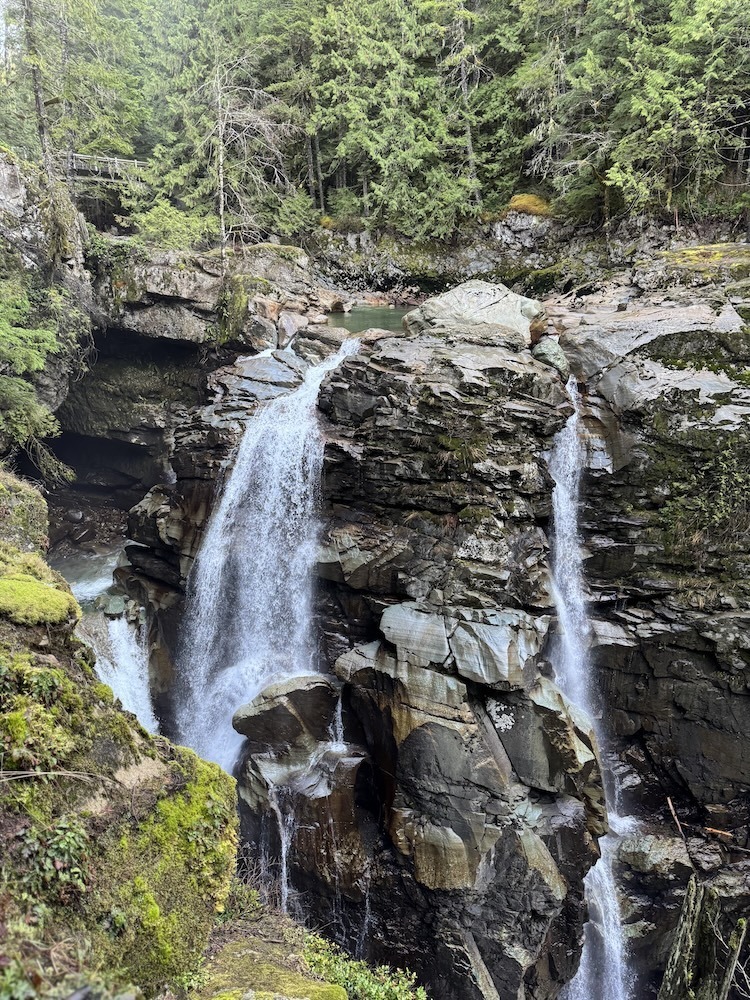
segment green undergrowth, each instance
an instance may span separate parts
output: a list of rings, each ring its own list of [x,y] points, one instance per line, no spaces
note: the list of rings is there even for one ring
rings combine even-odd
[[[276,997],[292,997],[301,1000],[428,1000],[424,989],[416,985],[413,974],[385,966],[373,967],[364,962],[350,958],[343,950],[320,936],[304,929],[285,916],[262,905],[257,891],[236,879],[225,910],[221,916],[210,947],[211,957],[186,990],[187,1000],[238,1000],[251,996],[256,1000],[272,1000]]]
[[[90,321],[74,294],[52,274],[28,267],[6,240],[0,235],[0,454],[19,447],[24,448],[45,477],[53,481],[69,477],[69,472],[54,456],[43,440],[60,432],[58,422],[47,405],[38,396],[34,381],[53,364],[73,375],[84,367],[90,344]]]
[[[318,935],[307,934],[302,955],[312,971],[331,982],[343,987],[349,1000],[428,1000],[424,989],[416,985],[415,976],[410,972],[392,969],[386,966],[371,967],[367,963],[351,959],[343,950]]]

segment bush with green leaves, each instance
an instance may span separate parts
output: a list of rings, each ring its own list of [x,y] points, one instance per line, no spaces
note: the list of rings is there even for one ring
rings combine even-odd
[[[207,247],[218,238],[218,220],[214,215],[183,211],[170,203],[166,198],[158,197],[148,208],[135,213],[130,220],[136,229],[137,237],[145,243],[167,249],[183,250]]]
[[[392,969],[387,966],[370,967],[365,962],[351,959],[341,948],[317,935],[311,934],[306,937],[303,957],[311,970],[329,983],[341,986],[345,989],[350,1000],[428,1000],[424,987],[417,986],[414,973]]]

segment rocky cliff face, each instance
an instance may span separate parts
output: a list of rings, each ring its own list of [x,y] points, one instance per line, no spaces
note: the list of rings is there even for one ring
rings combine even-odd
[[[560,374],[532,357],[510,333],[464,323],[450,302],[435,300],[415,315],[407,337],[380,340],[329,377],[319,406],[330,422],[325,491],[331,513],[320,567],[328,656],[342,685],[344,729],[350,753],[344,764],[327,762],[324,786],[306,787],[302,763],[327,736],[308,730],[261,753],[249,743],[241,777],[248,835],[260,839],[259,816],[272,817],[273,784],[290,788],[307,834],[300,833],[292,873],[321,919],[347,913],[353,942],[367,906],[369,946],[374,954],[399,954],[425,975],[437,996],[486,996],[523,989],[528,996],[552,996],[573,967],[559,956],[575,950],[576,886],[589,861],[574,845],[573,806],[593,834],[598,833],[596,764],[579,753],[592,748],[545,673],[551,623],[546,535],[550,485],[543,456],[567,412]],[[589,456],[585,514],[586,570],[592,594],[597,668],[605,727],[613,737],[628,805],[646,824],[622,842],[618,864],[631,954],[645,991],[664,968],[687,882],[694,873],[731,884],[727,937],[746,889],[747,723],[746,467],[748,396],[743,380],[747,340],[742,317],[712,286],[711,302],[675,290],[628,302],[622,294],[549,309],[568,362],[585,385]],[[523,921],[534,864],[509,862],[508,844],[530,835],[540,838],[567,884],[565,899],[548,894],[533,927]],[[346,832],[348,876],[319,860],[333,855],[325,831],[332,818]],[[491,760],[513,789],[510,794],[473,764],[476,748],[484,769]],[[237,727],[249,734],[271,708],[261,703]],[[422,934],[403,935],[403,912],[418,912]],[[533,352],[551,361],[557,353],[545,338]],[[505,803],[486,807],[476,787]],[[685,840],[677,836],[669,806],[678,812]],[[507,806],[519,794],[521,809]]]
[[[246,837],[257,844],[277,809],[295,817],[290,849],[292,881],[317,919],[343,928],[350,947],[359,942],[373,958],[396,957],[421,973],[435,997],[554,996],[574,971],[583,919],[582,878],[597,856],[596,838],[607,827],[593,733],[549,678],[544,654],[551,623],[547,541],[539,525],[549,514],[550,484],[543,455],[571,409],[559,372],[531,356],[531,331],[540,306],[497,287],[474,281],[407,316],[408,335],[381,339],[344,363],[325,383],[319,404],[330,424],[324,492],[329,517],[320,564],[328,657],[341,684],[344,749],[329,746],[337,693],[330,686],[322,706],[306,687],[272,688],[234,720],[249,739],[239,778]],[[311,777],[309,760],[323,754],[322,773]]]
[[[561,312],[556,318],[571,365],[588,387],[587,421],[593,444],[585,513],[586,573],[592,590],[595,639],[593,654],[599,677],[602,711],[619,750],[626,800],[637,815],[675,829],[668,810],[669,799],[679,815],[687,841],[666,837],[663,829],[643,847],[638,838],[622,845],[621,858],[633,952],[642,972],[662,968],[684,888],[692,870],[711,880],[720,868],[727,884],[728,939],[738,896],[748,904],[744,851],[747,847],[748,797],[750,621],[746,574],[750,524],[746,506],[750,401],[746,381],[748,334],[739,310],[744,311],[743,283],[720,290],[693,266],[680,272],[692,291],[675,284],[675,272],[656,265],[647,302],[616,303],[590,299],[584,312],[572,317]],[[724,251],[718,249],[713,262],[721,264]],[[661,900],[658,912],[645,900]]]
[[[602,709],[629,804],[647,823],[622,843],[618,865],[628,933],[637,970],[658,983],[690,876],[731,885],[731,920],[745,904],[748,740],[747,411],[746,261],[725,249],[685,260],[667,252],[603,291],[548,300],[549,324],[530,300],[505,299],[501,290],[475,286],[416,310],[403,336],[368,333],[361,351],[324,382],[320,403],[328,442],[323,494],[326,523],[319,561],[322,656],[332,676],[269,690],[235,717],[247,740],[240,770],[244,835],[276,865],[287,850],[292,893],[322,922],[335,922],[350,947],[413,965],[439,997],[554,996],[575,969],[584,914],[581,883],[606,824],[596,752],[587,722],[572,711],[552,682],[548,656],[556,634],[549,581],[550,480],[544,458],[570,410],[563,382],[570,367],[583,389],[590,448],[583,519]],[[66,415],[73,443],[102,442],[106,463],[97,483],[107,489],[117,473],[124,506],[152,487],[130,512],[129,564],[119,576],[149,610],[156,703],[168,728],[174,654],[185,584],[217,484],[245,418],[260,402],[298,386],[306,365],[334,351],[343,334],[316,322],[331,302],[295,255],[263,247],[255,264],[240,263],[223,285],[211,257],[131,261],[100,280],[99,299],[108,312],[101,385],[94,371]],[[296,329],[295,353],[250,354],[283,345]],[[339,703],[343,730],[333,739]],[[283,824],[292,803],[297,825]],[[676,830],[667,799],[683,825]]]

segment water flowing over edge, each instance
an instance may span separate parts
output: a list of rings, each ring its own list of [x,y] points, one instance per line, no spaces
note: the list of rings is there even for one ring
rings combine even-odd
[[[263,404],[249,416],[218,503],[214,507],[189,581],[188,598],[178,661],[184,688],[177,707],[177,722],[182,740],[205,758],[231,769],[243,739],[230,726],[234,711],[254,698],[270,681],[317,671],[317,645],[313,630],[313,575],[318,538],[317,504],[325,445],[318,425],[317,398],[323,377],[359,348],[359,340],[351,337],[336,354],[308,370],[300,388]]]
[[[585,878],[585,890],[590,916],[584,932],[584,947],[578,972],[563,994],[566,1000],[631,1000],[632,974],[629,970],[614,868],[618,836],[632,825],[632,820],[617,814],[618,799],[615,776],[608,767],[608,757],[596,710],[589,654],[591,630],[587,609],[587,595],[583,572],[579,523],[581,476],[586,465],[587,453],[580,413],[581,402],[575,377],[570,377],[566,387],[575,411],[555,438],[549,461],[550,472],[555,482],[553,493],[553,536],[552,584],[560,631],[553,665],[557,682],[570,701],[590,717],[599,745],[605,790],[610,792],[608,805],[610,833],[599,840],[601,857]]]
[[[122,617],[108,621],[107,629],[109,652],[96,647],[96,672],[99,678],[110,687],[125,709],[133,713],[148,732],[157,733],[158,722],[154,714],[151,700],[149,682],[149,651],[147,635],[145,626],[135,626]]]
[[[135,715],[143,727],[151,733],[157,733],[159,724],[153,710],[150,688],[148,635],[145,626],[132,623],[124,616],[109,619],[98,609],[96,599],[106,596],[113,584],[113,574],[121,550],[122,538],[97,551],[79,553],[55,565],[68,582],[72,592],[82,607],[83,615],[78,627],[79,634],[91,647],[95,656],[95,672],[100,680],[108,685],[125,710]]]

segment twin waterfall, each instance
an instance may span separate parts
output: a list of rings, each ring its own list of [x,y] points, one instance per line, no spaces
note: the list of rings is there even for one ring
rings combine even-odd
[[[565,994],[566,1000],[629,1000],[632,986],[629,974],[613,865],[618,836],[626,831],[632,821],[617,814],[617,792],[615,774],[608,772],[605,739],[599,723],[589,660],[590,633],[582,568],[578,517],[581,475],[587,459],[580,418],[580,400],[575,379],[571,377],[567,386],[575,411],[555,439],[548,466],[556,485],[553,492],[553,585],[560,633],[554,665],[557,682],[567,697],[591,719],[601,751],[601,762],[607,795],[610,833],[600,840],[601,857],[585,879],[589,915],[580,967]]]
[[[266,403],[249,419],[220,499],[212,515],[191,577],[180,661],[186,686],[176,713],[181,738],[203,756],[231,770],[243,739],[231,727],[231,713],[254,698],[272,680],[316,671],[316,644],[313,627],[313,575],[318,529],[316,506],[323,459],[323,440],[317,424],[317,397],[323,377],[359,347],[353,338],[334,356],[309,371],[300,389]],[[567,386],[575,411],[555,440],[548,466],[554,480],[553,584],[560,629],[554,664],[557,681],[569,699],[592,719],[599,743],[603,747],[588,655],[590,632],[583,578],[578,521],[580,481],[586,458],[576,383],[572,378]],[[589,914],[581,967],[565,993],[567,1000],[630,1000],[631,992],[613,866],[617,837],[629,823],[616,813],[616,795],[608,795],[611,833],[600,841],[602,856],[585,880]],[[290,893],[286,856],[290,842],[290,814],[283,801],[271,794],[281,839],[281,905],[286,910]],[[610,793],[615,776],[604,774]],[[606,751],[601,762],[607,770]]]
[[[334,355],[308,371],[300,389],[264,404],[248,421],[220,501],[213,511],[190,580],[180,664],[186,688],[177,709],[177,723],[182,740],[204,757],[231,771],[242,740],[230,725],[234,710],[250,701],[271,681],[316,670],[316,644],[312,627],[313,576],[318,530],[316,507],[323,462],[323,440],[317,423],[317,396],[324,376],[357,350],[360,342],[353,337]]]

